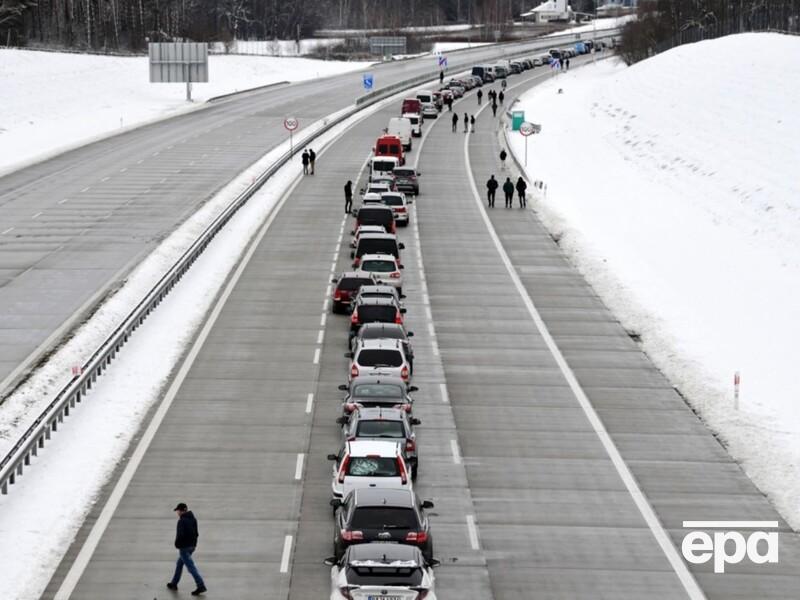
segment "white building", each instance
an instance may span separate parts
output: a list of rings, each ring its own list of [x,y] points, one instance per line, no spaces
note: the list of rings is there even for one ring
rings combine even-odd
[[[520,14],[523,19],[532,21],[535,23],[544,23],[552,21],[566,21],[568,22],[573,20],[573,12],[571,7],[567,4],[567,0],[546,0],[526,13]]]

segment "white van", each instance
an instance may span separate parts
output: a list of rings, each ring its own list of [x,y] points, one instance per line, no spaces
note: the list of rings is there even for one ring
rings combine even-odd
[[[422,104],[429,104],[434,105],[434,100],[432,92],[427,90],[421,90],[417,92],[416,97]]]
[[[410,121],[412,134],[413,137],[421,137],[422,133],[421,127],[422,123],[422,116],[418,113],[405,113],[401,116],[407,119]]]
[[[387,130],[387,134],[397,136],[401,141],[404,151],[410,151],[412,147],[412,125],[410,119],[403,117],[390,118]]]
[[[395,157],[379,156],[370,158],[370,182],[376,178],[388,176],[389,177],[393,177],[392,170],[399,165],[399,160]]]

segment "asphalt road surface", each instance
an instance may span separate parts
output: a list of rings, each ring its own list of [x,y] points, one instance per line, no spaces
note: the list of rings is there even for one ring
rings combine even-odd
[[[422,194],[415,203],[411,226],[401,231],[408,327],[414,331],[416,403],[420,468],[416,491],[435,502],[433,528],[438,597],[444,600],[687,598],[693,585],[709,598],[795,598],[800,587],[800,542],[604,306],[529,210],[496,208],[486,213],[475,196],[490,173],[500,174],[495,118],[483,111],[475,134],[451,133],[447,112],[410,156],[422,172]],[[175,558],[173,505],[186,500],[200,519],[200,541],[195,557],[209,588],[207,598],[310,600],[329,597],[329,570],[321,561],[331,553],[330,464],[325,457],[340,446],[338,384],[346,379],[347,316],[329,314],[330,276],[350,264],[347,243],[352,219],[343,215],[342,184],[357,176],[376,134],[396,111],[389,108],[357,124],[319,157],[316,175],[303,178],[289,196],[230,293],[114,514],[102,529],[96,550],[75,574],[74,599],[171,598],[165,587]],[[723,576],[679,560],[683,520],[777,520],[780,524],[780,564],[730,566]],[[52,598],[73,566],[106,499],[102,499],[43,596]],[[543,75],[534,71],[510,80],[521,88],[539,82]],[[460,113],[476,111],[471,95],[455,106]],[[186,597],[193,584],[185,573],[180,595]]]

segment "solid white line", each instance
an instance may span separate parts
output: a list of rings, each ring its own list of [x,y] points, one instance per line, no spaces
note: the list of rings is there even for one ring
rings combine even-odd
[[[334,260],[331,265],[331,269],[330,270],[331,274],[334,274],[336,271],[336,260]]]
[[[101,182],[105,182],[109,180],[111,178],[109,177],[105,177],[101,179]]]
[[[280,566],[280,573],[287,573],[289,566],[289,560],[292,546],[293,536],[287,534],[285,538],[284,544]]]
[[[326,289],[325,296],[326,300],[329,296],[330,297],[332,290],[332,285],[330,284],[329,283]]]
[[[430,336],[435,336],[435,331],[434,326],[432,323],[428,323],[428,331]]]
[[[329,298],[326,298],[323,303],[322,310],[326,312],[327,312],[330,300]]]
[[[121,171],[118,172],[122,173],[126,172],[128,170],[127,167],[125,167],[119,170]]]
[[[205,342],[221,313],[223,308],[261,242],[283,206],[300,180],[299,177],[289,188],[274,208],[262,227],[254,238],[202,328],[156,411],[151,421],[144,432],[99,515],[54,597],[54,600],[68,600],[73,592],[93,555],[106,529],[151,443]]]
[[[429,296],[427,292],[423,292],[422,297],[423,295],[423,304],[428,305],[430,304],[430,301]]]
[[[477,529],[473,515],[467,515],[466,520],[468,532],[471,548],[474,550],[479,550],[480,547]]]
[[[325,330],[323,329],[318,332],[317,340],[317,344],[322,344],[324,339]]]
[[[426,306],[425,308],[426,316],[429,321],[433,321],[432,311],[431,310],[430,306]]]
[[[438,345],[435,339],[433,339],[432,342],[432,351],[435,357],[436,356],[440,356],[440,353]]]
[[[307,396],[307,399],[305,411],[306,414],[310,414],[312,409],[313,404],[314,394],[310,392]]]
[[[14,230],[14,227],[9,227],[9,228],[3,231],[2,234],[4,235],[8,233],[9,233]]]
[[[88,186],[86,187],[81,190],[81,193],[85,192],[91,189],[91,186]]]
[[[44,213],[40,212],[42,211],[38,212],[31,217],[32,219],[36,219]]]
[[[302,477],[303,466],[304,460],[304,453],[298,453],[296,462],[296,466],[294,480],[300,480]]]
[[[501,242],[484,206],[482,197],[477,189],[469,157],[469,136],[465,136],[464,145],[464,156],[468,179],[473,192],[473,196],[488,232],[502,261],[539,332],[588,420],[641,514],[690,598],[694,600],[705,599],[705,595],[675,547],[618,450],[612,439],[557,345],[528,293]],[[477,113],[486,108],[486,104]]]
[[[338,258],[339,252],[338,244],[337,247],[332,256],[332,257],[335,262]]]
[[[452,457],[454,464],[461,464],[462,460],[457,440],[453,439],[450,442]]]
[[[683,521],[683,528],[698,529],[727,529],[750,528],[758,529],[779,528],[779,521]]]
[[[449,396],[446,384],[445,383],[441,383],[440,385],[440,389],[441,399],[443,403],[449,403]]]
[[[64,198],[57,203],[59,204],[63,204],[67,202],[68,202],[69,199],[68,198]]]
[[[324,327],[326,323],[327,315],[327,313],[323,313],[321,316],[320,325],[322,327]],[[327,304],[327,300],[326,299],[326,303],[324,306],[328,305]]]
[[[316,348],[315,351],[313,360],[313,364],[319,364],[320,355],[321,351],[320,348]]]

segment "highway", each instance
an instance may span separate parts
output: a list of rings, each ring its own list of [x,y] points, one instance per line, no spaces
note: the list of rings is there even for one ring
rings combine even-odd
[[[414,331],[416,403],[420,465],[417,493],[436,502],[432,515],[438,599],[601,598],[793,598],[800,587],[800,541],[619,324],[529,210],[481,207],[484,182],[492,172],[499,176],[497,122],[483,110],[475,134],[451,133],[446,112],[410,155],[423,173],[410,227],[401,231],[408,327]],[[347,317],[329,313],[330,277],[348,266],[351,219],[343,214],[342,183],[358,176],[374,140],[397,107],[391,107],[361,121],[319,155],[316,175],[301,179],[233,279],[173,385],[175,396],[130,480],[121,480],[119,504],[102,511],[112,493],[101,499],[50,584],[43,598],[172,598],[164,586],[173,568],[174,503],[185,500],[200,519],[200,543],[195,557],[209,588],[207,598],[310,600],[329,597],[329,570],[321,561],[331,553],[330,464],[324,457],[339,448],[340,393],[336,388],[346,378]],[[729,566],[726,575],[713,575],[710,565],[688,565],[680,556],[683,520],[777,520],[781,528],[780,564]],[[549,76],[543,69],[510,79],[521,91]],[[470,94],[454,108],[474,113],[478,104]],[[180,595],[186,597],[192,581],[185,574]]]

